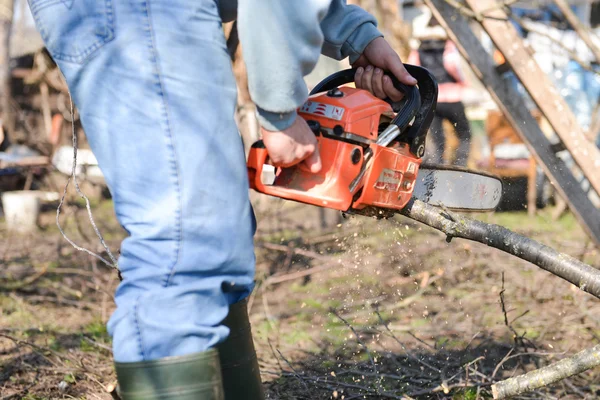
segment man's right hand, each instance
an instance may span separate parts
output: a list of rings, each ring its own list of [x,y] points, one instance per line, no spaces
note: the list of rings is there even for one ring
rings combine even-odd
[[[270,131],[261,127],[262,138],[268,153],[270,159],[274,166],[279,167],[288,167],[302,163],[301,167],[304,167],[314,173],[319,172],[322,166],[315,136],[303,118],[297,116],[293,124],[288,128],[282,131]]]

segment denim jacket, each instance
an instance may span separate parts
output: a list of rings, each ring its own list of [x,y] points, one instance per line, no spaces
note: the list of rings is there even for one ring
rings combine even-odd
[[[224,21],[234,20],[237,9],[238,26],[240,41],[247,70],[250,95],[256,105],[260,124],[267,130],[281,130],[291,126],[296,116],[296,109],[306,101],[308,90],[303,78],[312,71],[316,64],[320,54],[339,60],[349,57],[351,63],[357,59],[371,41],[383,35],[376,29],[376,19],[361,8],[353,5],[347,5],[345,0],[219,0],[220,13]]]

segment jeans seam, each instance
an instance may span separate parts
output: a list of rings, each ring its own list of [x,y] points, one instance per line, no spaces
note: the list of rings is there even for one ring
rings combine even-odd
[[[169,144],[168,146],[171,153],[171,162],[172,172],[175,177],[178,208],[175,210],[176,218],[176,244],[175,259],[173,263],[169,268],[169,273],[163,285],[164,287],[168,286],[172,275],[179,260],[180,247],[183,235],[181,218],[182,208],[181,189],[179,167],[177,161],[177,156],[175,146],[175,138],[172,132],[168,106],[165,95],[164,85],[162,79],[162,74],[160,66],[160,60],[156,48],[155,38],[152,24],[151,9],[149,5],[149,0],[145,2],[148,19],[148,24],[151,48],[150,49],[155,67],[155,77],[158,88],[158,93],[162,101],[163,114]]]
[[[182,208],[181,185],[181,180],[175,145],[175,138],[172,132],[168,106],[166,98],[159,58],[156,46],[156,40],[153,28],[151,11],[150,0],[143,1],[145,9],[147,21],[148,37],[148,41],[151,61],[155,67],[154,76],[157,93],[160,98],[165,127],[165,133],[167,141],[167,145],[170,157],[169,163],[171,167],[171,172],[175,179],[175,183],[177,202],[177,207],[175,211],[175,225],[176,233],[175,238],[176,242],[173,262],[168,268],[168,272],[162,287],[167,287],[179,261],[180,257],[181,244],[183,235],[182,228]],[[136,314],[136,323],[140,339],[141,341],[141,330],[138,323]],[[141,343],[142,358],[144,359],[143,343]]]
[[[143,345],[142,334],[140,326],[138,317],[138,313],[139,297],[138,297],[135,302],[133,313],[134,315],[135,324],[135,328],[137,332],[137,340],[139,348],[140,355],[142,360],[145,360],[145,354]]]

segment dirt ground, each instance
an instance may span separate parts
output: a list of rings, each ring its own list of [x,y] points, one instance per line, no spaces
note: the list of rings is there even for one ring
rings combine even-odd
[[[250,299],[251,316],[263,379],[269,399],[491,399],[490,387],[493,382],[545,365],[598,343],[600,332],[600,302],[571,285],[527,263],[483,245],[456,239],[449,244],[441,234],[402,217],[379,221],[360,216],[342,220],[337,213],[324,213],[311,207],[253,196],[259,224],[256,240],[257,287]],[[22,236],[9,233],[0,223],[0,399],[110,399],[109,389],[116,383],[111,361],[110,339],[104,326],[113,309],[113,293],[118,283],[116,273],[86,254],[73,249],[61,236],[55,224],[55,204],[48,204],[41,216],[39,233]],[[477,214],[475,218],[504,225],[599,268],[600,251],[593,246],[570,213],[552,221],[550,208],[531,218],[524,212]],[[600,397],[600,370],[594,370],[521,398],[591,399]],[[79,245],[101,252],[81,202],[71,202],[61,219],[68,235]],[[125,234],[115,220],[110,200],[93,199],[92,204],[99,229],[115,253]]]

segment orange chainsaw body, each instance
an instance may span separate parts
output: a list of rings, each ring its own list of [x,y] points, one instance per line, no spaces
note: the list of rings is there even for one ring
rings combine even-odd
[[[319,173],[312,173],[302,166],[275,169],[275,179],[271,184],[263,182],[263,167],[268,161],[268,154],[261,141],[251,147],[247,163],[251,188],[261,193],[299,202],[345,211],[373,207],[398,210],[403,208],[411,198],[421,160],[410,153],[408,144],[398,142],[386,147],[376,144],[383,115],[387,123],[395,116],[390,104],[372,95],[367,91],[350,87],[340,87],[333,90],[312,95],[298,111],[299,115],[318,128],[316,132],[322,167]],[[364,156],[367,151],[371,153],[367,161]]]

